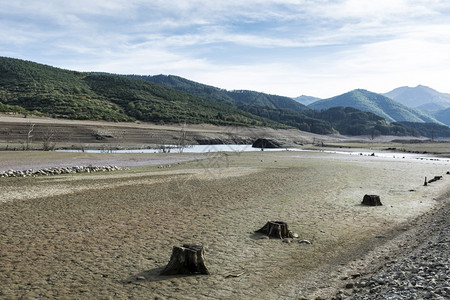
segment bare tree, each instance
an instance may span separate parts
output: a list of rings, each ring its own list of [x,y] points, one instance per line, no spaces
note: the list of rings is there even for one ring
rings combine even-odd
[[[34,123],[29,123],[29,127],[27,132],[27,136],[25,150],[29,150],[30,149],[30,145],[32,141],[33,135],[33,133],[35,125]]]
[[[44,132],[42,136],[42,140],[43,150],[46,151],[52,151],[55,149],[56,145],[56,131],[53,129],[49,129],[48,131]]]
[[[184,123],[181,129],[181,133],[178,142],[178,146],[179,150],[181,154],[186,146],[186,139],[187,139],[186,135],[186,131],[185,129],[186,123]]]

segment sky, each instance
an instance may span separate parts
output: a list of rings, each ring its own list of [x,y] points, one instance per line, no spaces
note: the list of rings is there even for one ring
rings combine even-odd
[[[327,98],[360,88],[379,93],[384,93],[401,86],[425,85],[442,92],[450,93],[450,0],[276,0],[170,0],[0,0],[0,56],[12,57],[72,70],[146,75],[169,74],[229,90],[243,89],[291,97],[305,95]]]

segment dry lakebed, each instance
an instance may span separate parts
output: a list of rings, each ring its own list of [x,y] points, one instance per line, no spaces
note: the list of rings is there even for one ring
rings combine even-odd
[[[353,297],[341,291],[353,286],[349,280],[368,274],[387,263],[408,254],[424,240],[421,228],[432,226],[432,214],[448,204],[450,185],[449,160],[422,160],[391,156],[347,155],[342,153],[297,151],[191,154],[111,154],[111,153],[0,152],[0,170],[69,165],[119,165],[122,169],[117,171],[14,178],[0,178],[0,299],[307,299],[330,299],[334,297]],[[172,247],[184,244],[202,244],[205,250],[205,263],[210,275],[159,275],[171,258]],[[298,238],[284,239],[268,239],[254,232],[270,220],[286,222]],[[379,195],[383,205],[371,207],[360,205],[365,194]],[[442,176],[441,180],[424,185],[424,177]]]

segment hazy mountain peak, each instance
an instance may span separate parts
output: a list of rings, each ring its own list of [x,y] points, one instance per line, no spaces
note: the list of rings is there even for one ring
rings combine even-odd
[[[441,93],[427,86],[422,85],[418,85],[415,87],[403,87],[397,88],[389,92],[384,94],[384,95],[401,103],[404,105],[415,108],[419,107],[423,110],[432,111],[437,107],[443,107],[445,108],[450,107],[450,94]]]
[[[371,112],[386,119],[389,122],[399,121],[422,122],[436,122],[438,121],[426,114],[414,109],[408,107],[383,95],[375,93],[362,89],[356,89],[344,94],[327,99],[317,101],[309,105],[310,108],[317,110],[328,109],[328,108],[340,106],[345,107],[352,107],[364,111]]]

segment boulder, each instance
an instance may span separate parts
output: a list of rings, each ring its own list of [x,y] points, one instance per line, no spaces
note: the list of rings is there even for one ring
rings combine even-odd
[[[258,138],[257,140],[253,142],[252,147],[255,148],[262,148],[260,149],[269,148],[281,148],[282,146],[282,144],[276,140],[263,138]]]

